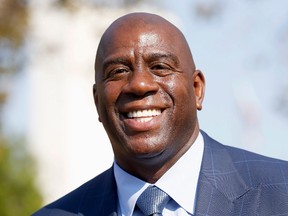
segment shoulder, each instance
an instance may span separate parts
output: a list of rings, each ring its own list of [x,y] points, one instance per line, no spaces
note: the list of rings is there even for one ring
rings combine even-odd
[[[49,215],[58,216],[67,216],[78,215],[79,211],[83,205],[86,205],[87,198],[93,196],[93,199],[97,200],[98,199],[102,199],[109,193],[115,193],[115,188],[113,169],[111,168],[92,179],[66,195],[55,201],[51,203],[31,215],[34,216],[44,216]]]
[[[279,184],[280,187],[281,183],[284,186],[288,185],[288,162],[286,161],[269,157],[258,154],[241,149],[228,146],[225,147],[231,156],[235,166],[239,171],[241,173],[245,173],[248,175],[250,184],[252,185],[256,185],[260,184],[265,185]]]
[[[247,184],[254,187],[258,185],[272,185],[279,184],[279,186],[287,187],[288,183],[288,162],[286,161],[273,158],[265,156],[242,149],[230,146],[224,145],[216,141],[207,135],[206,133],[202,132],[204,138],[205,146],[215,153],[216,152],[226,152],[220,155],[227,155],[219,160],[228,160],[233,163],[235,168],[241,176],[245,179]]]

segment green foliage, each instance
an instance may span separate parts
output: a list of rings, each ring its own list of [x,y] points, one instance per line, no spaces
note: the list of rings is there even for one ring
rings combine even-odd
[[[26,150],[24,144],[21,140],[16,141],[13,139],[5,139],[1,130],[3,126],[1,121],[2,109],[6,101],[9,96],[8,91],[5,87],[7,87],[8,77],[13,75],[23,68],[24,57],[23,52],[25,45],[25,40],[28,23],[28,13],[29,11],[25,0],[0,0],[0,216],[27,216],[40,207],[42,203],[42,198],[36,187],[35,180],[35,165],[31,157]]]
[[[14,73],[19,71],[23,63],[23,49],[25,42],[26,33],[29,19],[29,12],[28,7],[26,1],[22,0],[0,0],[0,76],[1,74]]]
[[[35,165],[30,155],[26,151],[23,144],[17,140],[13,143],[0,137],[0,216],[25,216],[29,215],[41,206],[42,202],[42,198],[35,185]]]

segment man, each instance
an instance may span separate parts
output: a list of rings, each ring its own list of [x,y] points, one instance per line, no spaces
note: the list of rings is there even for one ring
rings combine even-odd
[[[99,45],[95,61],[96,83],[93,88],[94,97],[99,117],[109,137],[115,156],[114,165],[106,171],[60,199],[36,212],[35,216],[47,215],[52,216],[93,215],[97,216],[118,215],[153,215],[156,211],[165,215],[208,215],[212,216],[257,215],[288,215],[288,162],[268,158],[235,148],[222,145],[200,130],[197,118],[197,110],[202,110],[205,82],[202,72],[196,69],[189,47],[182,33],[173,25],[166,20],[156,15],[144,13],[133,13],[119,18],[105,31]]]

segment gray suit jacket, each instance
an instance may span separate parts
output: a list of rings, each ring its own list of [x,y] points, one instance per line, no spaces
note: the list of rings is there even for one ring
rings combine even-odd
[[[206,134],[202,132],[204,139],[204,152],[198,184],[196,203],[195,216],[252,216],[256,215],[261,216],[280,216],[288,215],[288,162],[269,158],[236,148],[225,146],[212,139]],[[117,192],[115,180],[112,167],[101,174],[60,199],[46,206],[32,215],[34,216],[108,216],[117,215]]]

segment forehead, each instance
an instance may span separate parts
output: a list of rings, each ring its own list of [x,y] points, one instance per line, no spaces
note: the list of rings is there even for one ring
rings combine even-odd
[[[96,73],[102,71],[104,61],[116,58],[129,58],[136,54],[144,55],[146,54],[159,53],[177,56],[180,62],[180,64],[194,66],[193,58],[186,40],[184,36],[177,27],[176,27],[164,19],[157,17],[148,17],[132,19],[130,17],[118,20],[117,20],[105,31],[98,47],[95,64],[95,69]]]
[[[120,52],[142,52],[150,49],[162,51],[176,52],[179,45],[172,46],[174,40],[171,36],[168,31],[159,30],[154,28],[148,27],[137,28],[129,27],[131,28],[124,27],[116,29],[106,36],[101,47],[102,47],[102,53],[103,57]],[[177,36],[174,33],[174,38]]]
[[[154,48],[161,47],[171,47],[172,49],[171,43],[173,40],[169,31],[158,30],[158,29],[145,27],[139,28],[132,28],[134,27],[129,28],[125,27],[127,28],[119,28],[115,30],[105,38],[103,46],[104,50],[108,48],[108,50],[113,51],[115,49],[125,47],[133,47],[137,48],[146,47],[156,47]],[[178,37],[175,35],[174,33],[174,37]]]

